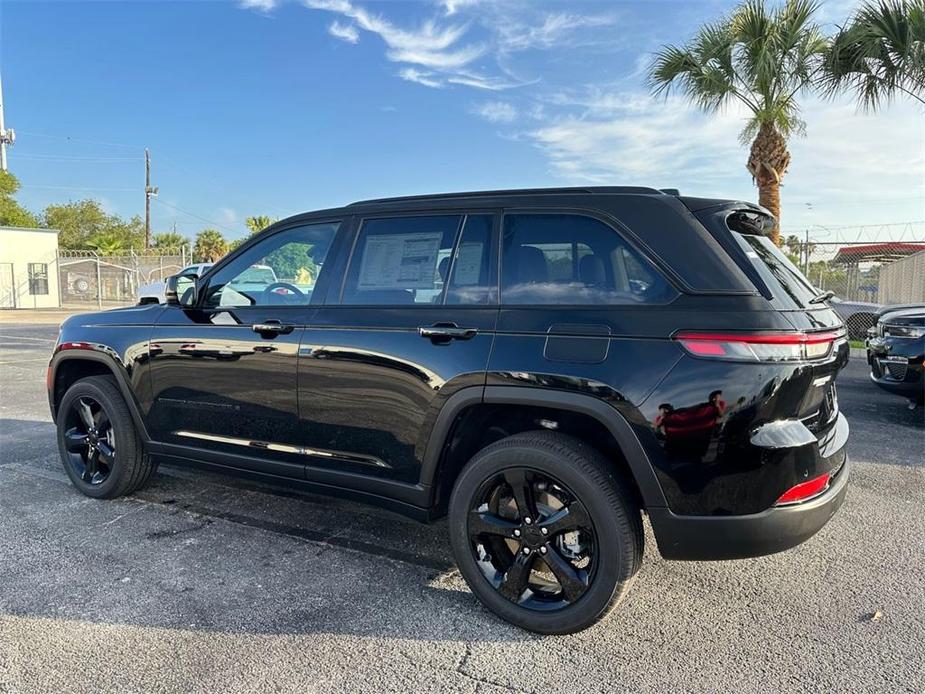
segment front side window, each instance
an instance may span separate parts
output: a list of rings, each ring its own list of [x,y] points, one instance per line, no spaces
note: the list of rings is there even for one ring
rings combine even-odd
[[[590,305],[609,304],[664,303],[676,297],[676,292],[645,259],[627,244],[613,228],[593,218],[571,214],[505,214],[502,247],[502,303],[509,305],[552,304]]]
[[[350,262],[341,303],[357,305],[414,305],[439,304],[443,302],[444,287],[450,267],[452,250],[461,221],[460,215],[420,216],[365,220],[360,229]]]
[[[29,295],[46,295],[49,293],[48,284],[48,266],[44,263],[28,263]]]
[[[288,229],[264,239],[236,258],[213,276],[206,291],[205,307],[280,306],[309,304],[316,283],[339,226],[338,221]]]

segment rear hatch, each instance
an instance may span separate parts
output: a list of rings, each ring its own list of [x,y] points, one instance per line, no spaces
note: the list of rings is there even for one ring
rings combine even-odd
[[[774,245],[768,235],[773,225],[773,218],[762,208],[746,203],[722,203],[691,210],[749,278],[775,311],[781,313],[798,332],[844,331],[844,324],[838,313],[826,303],[826,296],[818,292],[781,249]],[[848,346],[846,338],[837,340],[833,346],[833,358],[813,365],[806,394],[801,403],[797,414],[812,431],[819,433],[835,421],[838,409],[834,382],[838,372],[847,364]]]

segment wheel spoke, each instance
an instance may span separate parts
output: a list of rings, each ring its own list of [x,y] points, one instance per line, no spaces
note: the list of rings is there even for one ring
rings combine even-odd
[[[515,528],[519,527],[517,523],[509,521],[489,512],[471,511],[469,515],[468,524],[468,532],[471,538],[481,535],[497,535],[511,537]]]
[[[102,433],[109,424],[109,418],[105,411],[101,408],[94,418],[95,428]]]
[[[112,466],[114,459],[114,451],[107,441],[100,441],[98,444],[98,455],[99,461],[106,465],[108,468]]]
[[[539,524],[541,528],[545,528],[548,532],[549,536],[554,536],[559,533],[576,530],[581,527],[588,527],[590,521],[586,511],[580,501],[573,501],[567,506],[560,509]]]
[[[87,457],[84,467],[82,478],[85,482],[91,482],[98,471],[98,455],[96,451],[92,451]]]
[[[547,552],[542,558],[555,576],[563,591],[565,598],[569,602],[575,602],[587,589],[587,573],[576,569],[573,565],[560,555],[550,542],[547,546]]]
[[[526,555],[521,551],[517,552],[511,565],[508,569],[498,589],[500,593],[510,600],[517,602],[527,586],[528,581],[531,569],[535,556],[533,553]]]
[[[77,405],[78,412],[81,420],[88,432],[95,427],[94,418],[89,404],[84,399],[79,399]]]
[[[64,436],[65,440],[65,446],[67,451],[73,453],[84,451],[88,445],[88,436],[85,434],[80,432],[75,428],[67,430]]]
[[[538,516],[530,475],[524,469],[513,469],[504,473],[504,479],[510,487],[514,496],[520,518],[521,519],[527,518],[536,519]]]

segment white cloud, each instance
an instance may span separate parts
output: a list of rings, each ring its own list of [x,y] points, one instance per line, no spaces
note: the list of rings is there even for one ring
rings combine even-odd
[[[346,0],[303,0],[308,8],[334,12],[352,20],[361,29],[378,35],[386,43],[388,59],[394,62],[407,63],[431,69],[451,70],[463,67],[484,54],[485,47],[477,44],[460,46],[459,42],[467,30],[466,25],[458,24],[441,26],[432,20],[424,21],[417,30],[402,29],[381,15],[374,14],[362,7]]]
[[[224,225],[232,225],[238,222],[239,218],[238,214],[234,209],[226,207],[221,207],[216,210],[215,218],[216,216]]]
[[[585,16],[562,12],[544,14],[540,23],[528,24],[510,17],[498,24],[498,29],[501,48],[508,51],[518,51],[550,48],[561,45],[566,38],[579,30],[585,30],[614,24],[616,18],[611,15],[597,15]]]
[[[518,113],[517,109],[509,103],[500,101],[493,101],[481,104],[473,108],[472,112],[490,122],[497,123],[512,123],[517,119]]]
[[[359,33],[356,27],[351,24],[343,24],[335,20],[328,27],[329,34],[346,42],[353,44],[359,43]]]
[[[240,7],[247,9],[254,9],[267,12],[275,8],[278,3],[278,0],[239,0]]]
[[[433,88],[441,88],[445,86],[444,80],[430,72],[421,71],[410,67],[399,71],[398,76],[405,80]]]
[[[749,149],[738,144],[737,137],[748,116],[744,109],[732,108],[720,114],[708,115],[696,110],[679,97],[656,99],[643,92],[611,92],[591,89],[584,95],[552,95],[548,109],[556,111],[533,129],[521,135],[545,153],[554,174],[567,182],[617,185],[626,184],[676,187],[689,194],[757,199],[757,192],[745,167]],[[848,100],[834,103],[811,99],[805,102],[802,115],[807,124],[807,137],[790,141],[791,165],[782,187],[784,228],[797,229],[812,223],[842,224],[925,219],[925,122],[920,109],[909,103],[897,104],[881,115],[861,115]]]
[[[471,7],[479,3],[481,0],[441,0],[440,4],[444,9],[446,15],[450,16],[457,13],[461,9]]]

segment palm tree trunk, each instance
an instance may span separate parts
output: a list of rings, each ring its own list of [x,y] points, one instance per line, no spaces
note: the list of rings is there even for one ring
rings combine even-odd
[[[780,240],[780,183],[789,165],[790,155],[786,146],[786,140],[770,122],[761,125],[752,145],[749,158],[746,166],[759,189],[759,203],[774,215],[776,222],[771,234],[772,241],[779,246]]]
[[[776,221],[771,233],[771,239],[776,245],[780,245],[780,184],[776,178],[770,177],[765,177],[756,181],[759,193],[758,203],[772,213]]]

